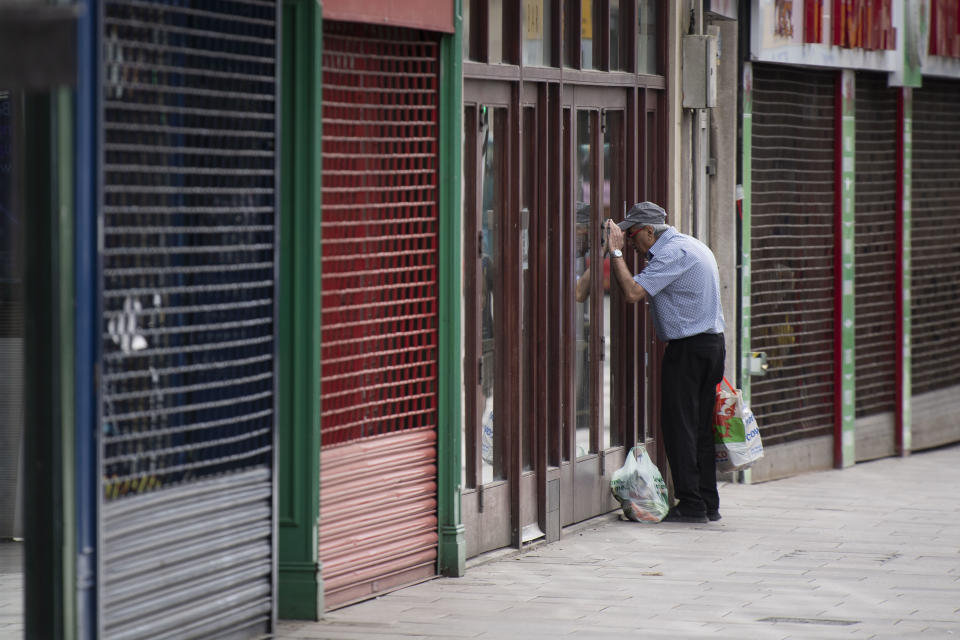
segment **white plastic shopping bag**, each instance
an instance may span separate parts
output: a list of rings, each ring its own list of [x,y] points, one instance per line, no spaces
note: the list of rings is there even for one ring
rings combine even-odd
[[[717,469],[722,472],[745,469],[763,456],[763,448],[758,426],[754,415],[744,401],[741,390],[733,388],[724,376],[725,389],[722,384],[717,385],[714,419],[714,433]]]
[[[632,521],[656,523],[665,517],[669,509],[667,489],[661,474],[642,444],[638,444],[630,450],[622,467],[614,472],[611,478],[611,493],[621,504],[625,516]]]

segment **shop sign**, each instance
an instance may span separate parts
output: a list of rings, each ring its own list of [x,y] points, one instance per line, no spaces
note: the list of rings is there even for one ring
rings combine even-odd
[[[538,41],[542,40],[543,28],[543,0],[523,0],[523,9],[524,39],[530,41]]]
[[[930,11],[930,26],[929,53],[933,55],[954,58],[960,58],[960,6],[956,0],[932,0]]]
[[[860,48],[869,50],[894,49],[896,45],[896,31],[892,22],[892,0],[833,0],[833,44],[847,48]],[[812,4],[823,4],[824,0],[807,0]]]
[[[585,40],[592,40],[593,36],[593,26],[592,19],[593,15],[592,4],[592,0],[581,0],[581,38]]]
[[[896,54],[899,33],[903,20],[904,0],[755,0],[752,4],[752,27],[751,52],[754,60],[832,67],[894,72],[899,66]]]

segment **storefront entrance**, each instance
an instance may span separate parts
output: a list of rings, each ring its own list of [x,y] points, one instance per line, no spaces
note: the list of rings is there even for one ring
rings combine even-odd
[[[559,537],[560,528],[617,508],[609,493],[609,479],[635,441],[654,442],[655,412],[652,389],[657,356],[644,307],[625,305],[615,283],[611,286],[608,259],[596,259],[606,253],[600,225],[608,218],[619,220],[633,201],[655,197],[655,179],[644,171],[658,148],[657,94],[636,89],[467,79],[464,85],[464,350],[465,420],[462,506],[468,557],[499,548]],[[636,270],[632,254],[627,263]]]

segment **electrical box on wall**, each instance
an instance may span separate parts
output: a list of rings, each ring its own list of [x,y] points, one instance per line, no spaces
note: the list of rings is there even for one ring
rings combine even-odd
[[[716,106],[717,96],[718,52],[717,37],[712,35],[685,35],[682,41],[682,53],[683,61],[682,72],[683,108],[711,108]]]

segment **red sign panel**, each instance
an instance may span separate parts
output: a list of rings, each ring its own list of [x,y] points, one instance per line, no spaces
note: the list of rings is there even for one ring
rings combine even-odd
[[[823,0],[806,0],[804,8],[804,43],[823,43]]]
[[[957,58],[960,57],[960,9],[956,0],[933,0],[931,6],[931,14],[929,48],[929,53],[933,55]]]
[[[870,50],[891,50],[895,48],[896,38],[896,31],[892,24],[892,0],[833,0],[833,44],[846,48],[860,48]]]
[[[329,20],[407,27],[450,33],[454,33],[453,12],[454,0],[323,0],[323,18]]]

